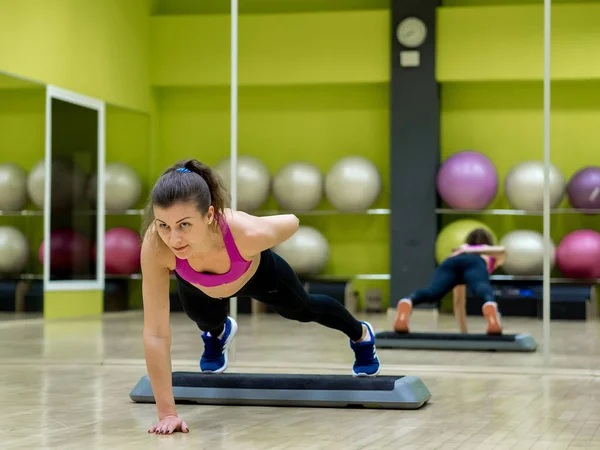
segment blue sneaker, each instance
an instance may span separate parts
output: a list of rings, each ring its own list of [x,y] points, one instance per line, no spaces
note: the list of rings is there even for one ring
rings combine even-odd
[[[200,367],[202,372],[213,373],[223,373],[227,367],[228,362],[227,353],[229,345],[236,333],[238,326],[234,318],[228,317],[225,323],[225,331],[221,339],[212,336],[205,332],[202,335],[205,349],[200,361]]]
[[[371,340],[355,343],[350,339],[350,345],[355,353],[355,361],[353,367],[353,372],[354,376],[375,376],[379,373],[380,367],[380,363],[377,355],[375,343],[375,336],[372,326],[367,322],[360,322],[366,326],[370,335]]]

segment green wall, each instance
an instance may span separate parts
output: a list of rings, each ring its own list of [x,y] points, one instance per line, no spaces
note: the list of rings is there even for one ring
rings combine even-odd
[[[543,4],[545,0],[442,0],[442,6],[482,6],[505,5],[515,5],[538,4]],[[564,3],[593,3],[598,1],[596,0],[552,0],[552,5]]]
[[[389,8],[389,0],[284,0],[242,0],[239,5],[239,14],[291,13],[325,11],[336,11],[385,9]],[[153,0],[153,14],[160,15],[205,14],[229,14],[231,7],[231,0],[213,0],[209,1],[187,0]]]
[[[1,2],[0,10],[0,70],[44,83],[50,84],[104,100],[113,104],[146,111],[150,108],[148,72],[149,44],[149,16],[151,8],[151,0],[21,0]]]
[[[543,22],[543,4],[456,7],[443,7],[438,9],[437,50],[437,79],[441,82],[512,81],[543,80],[544,71]],[[569,3],[554,4],[552,8],[551,75],[553,80],[581,80],[598,79],[600,75],[600,60],[591,56],[597,53],[600,48],[600,29],[597,25],[600,18],[600,3]]]
[[[389,80],[389,12],[384,10],[281,14],[253,14],[239,16],[239,84],[268,86],[285,85],[367,83],[381,83]],[[152,57],[150,61],[150,81],[153,86],[175,87],[230,86],[230,15],[183,15],[179,16],[152,16],[150,41]]]
[[[30,170],[36,162],[44,157],[45,135],[45,90],[42,86],[36,87],[32,86],[21,88],[0,88],[0,152],[2,156],[2,162],[10,162],[18,164],[26,170]]]

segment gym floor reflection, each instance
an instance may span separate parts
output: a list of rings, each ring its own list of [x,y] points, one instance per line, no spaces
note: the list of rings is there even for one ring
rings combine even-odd
[[[145,372],[142,342],[142,312],[106,314],[103,319],[47,321],[40,319],[0,321],[0,365],[0,429],[3,433],[2,448],[18,449],[47,448],[120,448],[212,448],[269,449],[312,448],[382,448],[392,444],[403,449],[600,448],[600,348],[600,321],[571,323],[557,321],[552,323],[550,369],[543,368],[542,327],[541,320],[505,318],[506,333],[530,332],[541,346],[536,353],[459,352],[379,349],[383,374],[420,375],[433,395],[429,404],[417,411],[338,410],[334,409],[214,406],[178,406],[178,411],[192,429],[189,435],[149,436],[146,429],[156,421],[156,406],[135,404],[129,400],[129,391]],[[230,372],[333,373],[350,374],[353,358],[346,336],[316,324],[290,322],[271,314],[238,317],[240,328],[230,352]],[[194,324],[181,313],[171,314],[173,370],[197,370],[202,343]],[[453,316],[418,313],[411,322],[415,330],[456,330]],[[391,318],[382,315],[356,315],[371,322],[377,331],[390,329]],[[483,319],[469,316],[469,327],[472,333],[485,329]]]

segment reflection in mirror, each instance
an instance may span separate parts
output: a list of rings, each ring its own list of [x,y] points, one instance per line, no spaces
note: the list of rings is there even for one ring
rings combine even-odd
[[[32,201],[28,187],[29,175],[35,164],[44,157],[45,129],[45,86],[6,74],[0,73],[0,321],[18,318],[40,317],[43,309],[42,268],[38,258],[38,250],[43,237],[43,214]]]
[[[105,197],[106,216],[105,221],[105,296],[104,311],[119,311],[141,308],[140,255],[140,239],[139,232],[141,227],[142,211],[149,194],[149,187],[155,174],[151,174],[150,142],[151,136],[150,118],[149,114],[109,104],[106,108]]]
[[[51,124],[51,181],[50,196],[51,200],[50,235],[50,280],[97,280],[95,247],[97,228],[97,201],[89,196],[88,182],[90,175],[97,173],[98,161],[98,134],[99,112],[95,109],[68,102],[61,99],[51,98],[52,119]],[[39,181],[44,179],[45,164],[41,164],[34,169]],[[37,182],[35,189],[36,196],[44,192],[44,183]]]

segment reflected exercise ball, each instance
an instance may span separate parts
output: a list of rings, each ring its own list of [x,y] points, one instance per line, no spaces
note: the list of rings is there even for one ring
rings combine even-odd
[[[104,177],[105,191],[105,210],[126,210],[131,208],[136,204],[140,197],[142,189],[142,183],[136,171],[128,165],[120,162],[114,162],[106,164]],[[89,185],[89,196],[91,201],[95,204],[97,196],[97,174],[90,178]]]
[[[0,226],[0,273],[7,274],[15,274],[23,271],[29,259],[29,244],[23,233],[17,228],[10,226]]]
[[[86,237],[74,230],[66,228],[59,228],[51,231],[50,236],[50,264],[51,273],[62,272],[76,272],[80,270],[85,271],[92,255],[92,247],[90,242]],[[39,248],[39,260],[43,265],[45,262],[44,240],[42,241]]]
[[[478,228],[486,229],[492,236],[495,243],[497,240],[496,236],[491,228],[482,222],[475,220],[465,219],[455,221],[445,226],[437,236],[435,246],[436,260],[438,264],[442,262],[452,254],[453,250],[464,244],[470,232]]]
[[[558,245],[556,256],[556,262],[558,267],[565,276],[569,278],[600,278],[600,233],[590,229],[582,229],[567,234]]]
[[[582,169],[575,173],[571,178],[567,186],[567,196],[572,207],[579,209],[600,209],[600,167],[596,166],[590,166]]]
[[[27,202],[27,173],[23,168],[13,163],[0,164],[0,210],[13,211],[22,210]]]
[[[495,199],[498,189],[498,176],[495,166],[489,158],[480,152],[472,151],[461,151],[451,156],[444,161],[439,170],[436,179],[436,184],[439,195],[453,209],[484,209]]]
[[[294,162],[285,165],[273,176],[273,193],[279,206],[287,210],[294,211],[308,211],[314,209],[322,199],[324,188],[323,176],[320,170],[313,164],[306,162]]]
[[[270,189],[271,179],[269,171],[266,165],[259,159],[255,157],[246,155],[240,155],[237,159],[237,209],[243,211],[249,212],[257,209],[265,203],[268,198]],[[226,188],[231,196],[230,158],[226,158],[218,163],[214,168],[218,173],[222,179]]]
[[[85,174],[72,162],[61,159],[53,159],[52,163],[51,188],[51,196],[52,200],[51,207],[54,209],[68,209],[81,200],[85,194],[86,180]],[[28,194],[31,200],[38,208],[43,209],[45,201],[45,160],[39,160],[29,173],[27,184]]]
[[[506,258],[503,267],[505,273],[509,275],[543,275],[544,245],[543,234],[532,230],[516,230],[507,234],[501,239],[500,243],[506,250]],[[550,242],[550,269],[554,269],[556,250],[553,242]]]
[[[504,182],[504,191],[509,203],[513,208],[531,211],[541,211],[543,207],[544,175],[544,166],[543,162],[537,161],[526,161],[513,166],[507,175]],[[550,207],[553,208],[557,207],[565,195],[566,183],[562,174],[556,166],[550,164]]]
[[[140,270],[140,257],[141,247],[139,234],[131,229],[120,227],[110,229],[105,232],[105,270],[107,274],[119,274],[130,275]]]
[[[359,156],[350,156],[338,160],[328,171],[325,178],[325,194],[332,205],[338,210],[344,212],[361,212],[369,208],[377,199],[381,191],[382,183],[380,174],[376,166],[369,159]]]
[[[292,237],[273,248],[273,251],[283,258],[299,276],[311,276],[319,274],[325,267],[329,259],[329,245],[325,237],[315,228],[308,226],[300,226],[296,233]]]

